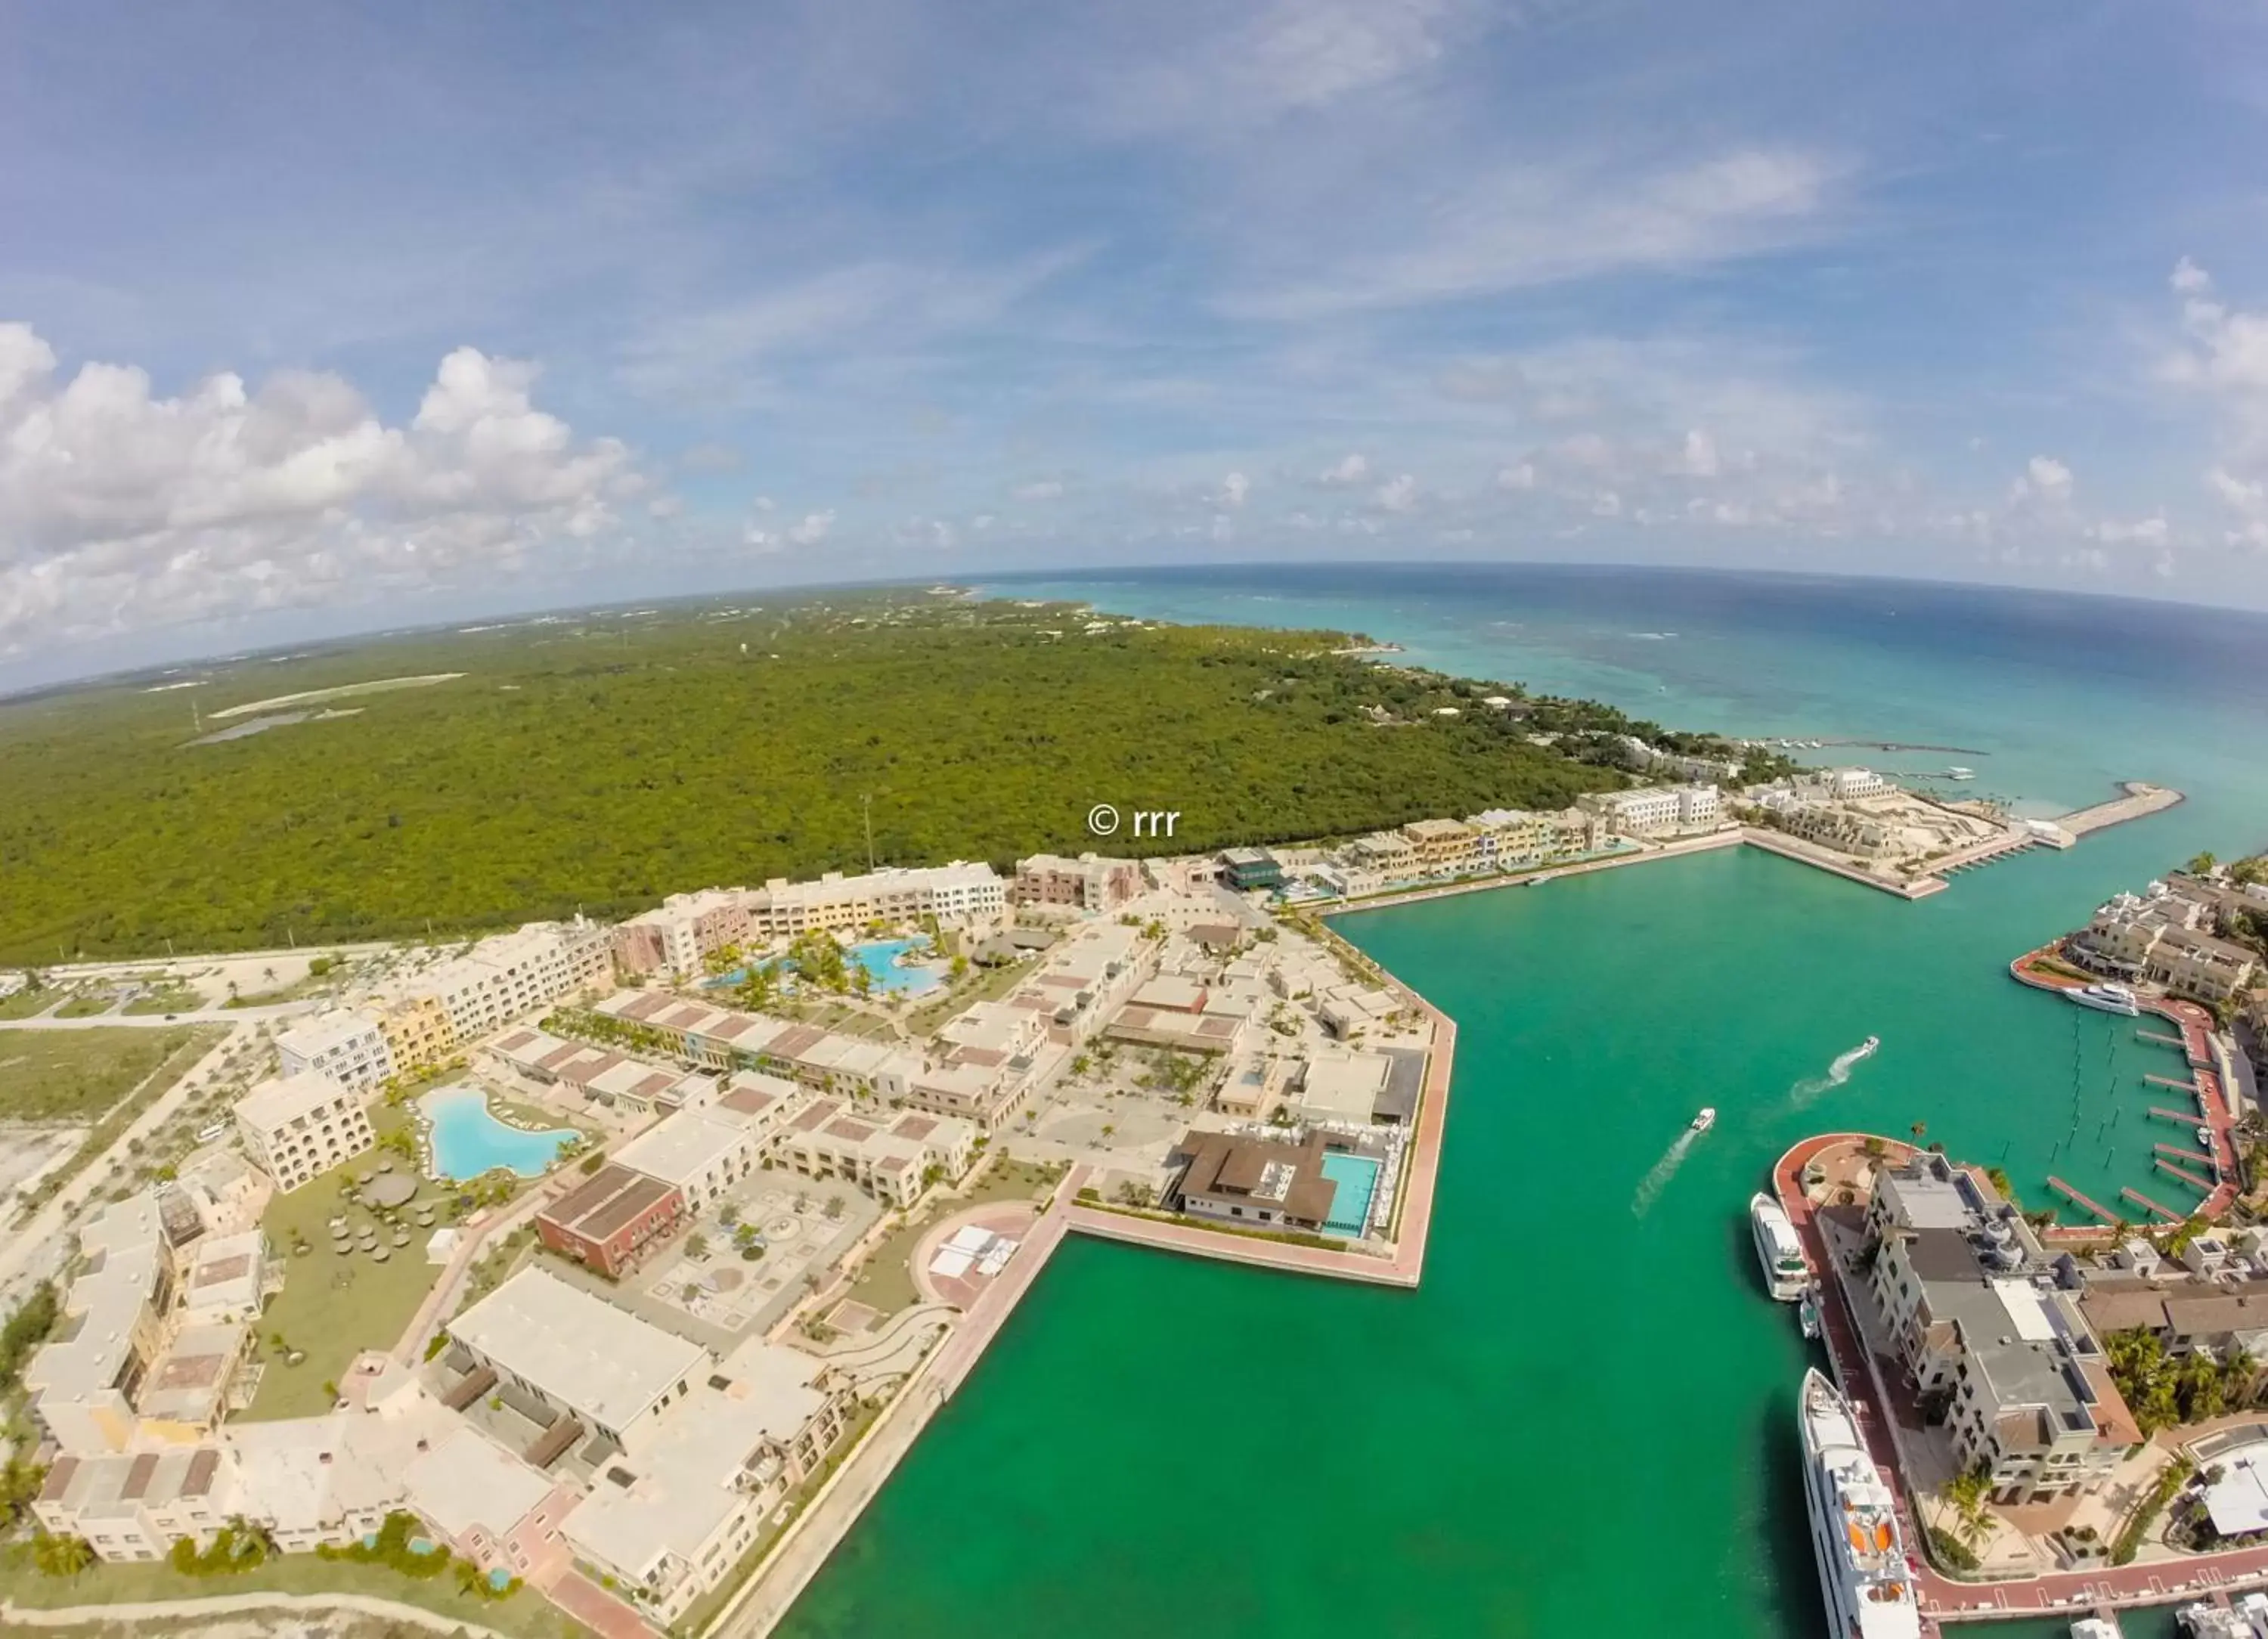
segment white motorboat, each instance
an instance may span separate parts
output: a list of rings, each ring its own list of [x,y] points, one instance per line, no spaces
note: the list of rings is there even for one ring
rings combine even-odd
[[[1778,1302],[1795,1302],[1801,1298],[1809,1286],[1809,1272],[1800,1241],[1784,1209],[1768,1192],[1760,1191],[1752,1196],[1749,1205],[1753,1240],[1771,1297]]]
[[[1800,1400],[1800,1427],[1806,1460],[1806,1492],[1814,1551],[1830,1621],[1827,1632],[1840,1639],[1918,1639],[1921,1616],[1892,1493],[1859,1434],[1849,1401],[1815,1366],[1805,1376]]]
[[[2138,998],[2131,987],[2113,981],[2091,983],[2077,989],[2065,989],[2062,993],[2066,999],[2080,1006],[2128,1017],[2138,1016],[2139,1010]]]
[[[1976,776],[1973,769],[1965,767],[1955,765],[1948,768],[1945,775],[1948,779],[1956,782],[1966,782],[1974,780]]]
[[[1815,1341],[1822,1335],[1822,1318],[1819,1289],[1815,1285],[1807,1286],[1800,1300],[1799,1319],[1802,1334],[1807,1341]]]
[[[1718,1113],[1712,1106],[1705,1106],[1695,1116],[1690,1125],[1690,1131],[1697,1135],[1706,1132],[1713,1125]]]
[[[2123,1639],[2121,1630],[2113,1617],[2090,1615],[2076,1619],[2070,1624],[2071,1639]]]

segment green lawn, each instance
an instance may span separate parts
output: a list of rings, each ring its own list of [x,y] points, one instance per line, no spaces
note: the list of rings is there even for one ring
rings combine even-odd
[[[915,1217],[900,1224],[862,1265],[849,1297],[887,1316],[919,1300],[909,1266],[920,1237],[942,1218],[985,1202],[1042,1198],[1050,1189],[1060,1171],[1038,1164],[1003,1160],[996,1162],[967,1194],[927,1203]]]
[[[950,982],[930,1000],[907,1016],[908,1029],[916,1039],[926,1038],[946,1020],[976,1002],[998,1000],[1012,991],[1036,966],[1036,959],[1026,959],[996,968],[973,968],[962,980]]]
[[[397,1172],[409,1165],[373,1150],[271,1202],[261,1223],[269,1241],[287,1268],[285,1284],[259,1322],[257,1348],[266,1365],[256,1396],[240,1421],[265,1421],[317,1415],[328,1409],[335,1395],[324,1385],[335,1383],[354,1356],[365,1349],[393,1348],[441,1272],[424,1260],[424,1241],[432,1231],[416,1227],[413,1213],[404,1213],[411,1240],[397,1248],[382,1225],[380,1238],[390,1256],[383,1264],[360,1251],[335,1253],[328,1220],[342,1213],[357,1231],[373,1216],[361,1206],[342,1202],[341,1183],[361,1171],[376,1171],[381,1159],[393,1158]],[[417,1201],[440,1202],[449,1198],[442,1187],[423,1180]],[[372,1112],[373,1126],[399,1125],[403,1116],[381,1107]],[[273,1339],[280,1332],[287,1349],[306,1351],[298,1365],[287,1364]],[[303,1256],[293,1251],[302,1241],[312,1249]]]
[[[107,989],[77,995],[56,1010],[55,1017],[64,1018],[77,1018],[95,1017],[112,1011],[117,1001],[116,994]]]
[[[99,1028],[76,1031],[0,1030],[0,1118],[39,1121],[98,1121],[190,1042],[202,1039],[195,1029],[186,1026],[162,1030],[136,1027]],[[192,1055],[173,1067],[175,1076],[195,1061]]]
[[[187,1577],[163,1562],[99,1565],[73,1578],[50,1578],[33,1568],[28,1543],[0,1548],[0,1596],[18,1606],[39,1608],[210,1598],[231,1593],[276,1591],[297,1594],[352,1593],[395,1600],[432,1611],[454,1621],[484,1625],[523,1639],[567,1639],[585,1630],[526,1588],[506,1599],[493,1600],[461,1593],[449,1573],[423,1581],[407,1577],[382,1565],[320,1559],[311,1554],[283,1555],[240,1576]]]
[[[28,1018],[39,1015],[55,1003],[62,993],[50,985],[36,990],[19,989],[0,999],[0,1020]]]

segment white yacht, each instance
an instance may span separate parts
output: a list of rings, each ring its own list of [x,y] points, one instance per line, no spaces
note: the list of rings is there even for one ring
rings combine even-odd
[[[1803,1297],[1810,1278],[1799,1238],[1786,1211],[1768,1192],[1759,1191],[1752,1197],[1749,1206],[1753,1239],[1771,1297],[1780,1303],[1797,1302]]]
[[[2121,1630],[2113,1617],[2091,1615],[2075,1619],[2070,1626],[2071,1639],[2123,1639]]]
[[[1956,782],[1964,782],[1972,781],[1976,777],[1974,770],[1965,767],[1956,765],[1947,768],[1946,778]]]
[[[1696,1135],[1705,1133],[1715,1122],[1717,1113],[1713,1106],[1705,1106],[1697,1114],[1690,1124],[1690,1131]]]
[[[1849,1402],[1815,1367],[1806,1374],[1800,1397],[1800,1420],[1806,1461],[1805,1477],[1813,1547],[1833,1639],[1919,1639],[1920,1613],[1891,1491],[1859,1436]]]
[[[2091,983],[2079,989],[2066,989],[2062,993],[2066,999],[2080,1006],[2128,1017],[2137,1016],[2139,1011],[2138,999],[2133,990],[2124,984],[2110,981]]]

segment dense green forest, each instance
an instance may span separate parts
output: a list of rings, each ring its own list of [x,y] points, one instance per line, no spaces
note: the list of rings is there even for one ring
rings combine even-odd
[[[1474,703],[1517,687],[1444,678],[1346,655],[1347,635],[1115,623],[1092,633],[1084,610],[943,599],[898,592],[588,616],[347,644],[283,660],[247,659],[0,706],[0,961],[231,948],[484,929],[576,910],[617,917],[682,888],[864,868],[868,798],[875,859],[902,864],[1086,849],[1091,805],[1181,812],[1172,842],[1113,838],[1110,851],[1137,853],[1340,834],[1491,805],[1556,806],[1624,778],[1607,767],[1603,736],[1637,725],[1600,705],[1525,700],[1511,713]],[[327,702],[355,713],[194,746],[218,711],[278,696],[380,679],[449,672],[458,680]],[[1527,739],[1543,726],[1565,734],[1571,755]]]

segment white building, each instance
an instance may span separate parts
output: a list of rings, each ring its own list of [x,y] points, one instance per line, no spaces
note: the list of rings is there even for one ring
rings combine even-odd
[[[943,923],[963,924],[997,920],[1006,909],[1006,886],[987,864],[955,862],[939,867],[887,868],[852,877],[829,871],[816,881],[797,883],[777,878],[746,899],[752,936],[767,939],[787,938],[808,930],[856,929],[878,920],[890,923],[913,922],[932,915]]]
[[[755,1170],[784,1121],[786,1106],[806,1094],[792,1084],[742,1073],[748,1080],[766,1082],[781,1091],[766,1094],[749,1113],[747,1104],[721,1101],[705,1107],[680,1109],[613,1152],[615,1164],[680,1189],[690,1212],[702,1212]]]
[[[660,907],[627,920],[614,930],[615,952],[625,969],[635,975],[665,970],[680,981],[701,975],[711,953],[747,941],[752,926],[747,907],[748,893],[745,888],[710,888],[693,893],[669,895]]]
[[[287,1193],[374,1145],[374,1135],[359,1098],[338,1083],[312,1071],[264,1081],[235,1104],[233,1114],[249,1157],[274,1180],[278,1189]]]
[[[523,1269],[448,1324],[448,1334],[480,1371],[504,1379],[635,1455],[653,1437],[659,1414],[708,1373],[710,1356],[700,1347],[621,1310],[536,1267]]]
[[[332,1009],[282,1033],[276,1040],[282,1071],[286,1077],[313,1071],[366,1096],[396,1073],[397,1066],[378,1016],[357,1009]]]
[[[970,1162],[978,1132],[973,1123],[952,1116],[908,1111],[887,1124],[857,1116],[841,1102],[826,1099],[806,1107],[790,1125],[783,1138],[782,1158],[794,1169],[816,1179],[842,1178],[857,1184],[892,1206],[909,1207],[924,1191],[932,1171],[947,1180],[961,1177]]]
[[[173,1260],[154,1191],[146,1191],[107,1207],[80,1231],[80,1248],[90,1265],[70,1285],[62,1302],[69,1322],[27,1362],[23,1378],[37,1418],[63,1452],[78,1457],[127,1451],[139,1429],[136,1393],[166,1349],[174,1286]]]
[[[519,1017],[577,993],[610,989],[613,981],[614,934],[611,929],[578,917],[571,922],[532,922],[513,932],[482,940],[463,955],[389,989],[404,997],[431,996],[439,1003],[456,1041],[470,1041]]]
[[[665,1413],[639,1449],[608,1461],[590,1492],[562,1521],[561,1532],[581,1556],[600,1568],[664,1624],[675,1621],[701,1593],[719,1584],[753,1544],[759,1529],[792,1488],[815,1471],[843,1433],[854,1398],[850,1387],[824,1363],[799,1351],[753,1341],[695,1380],[688,1398]]]

